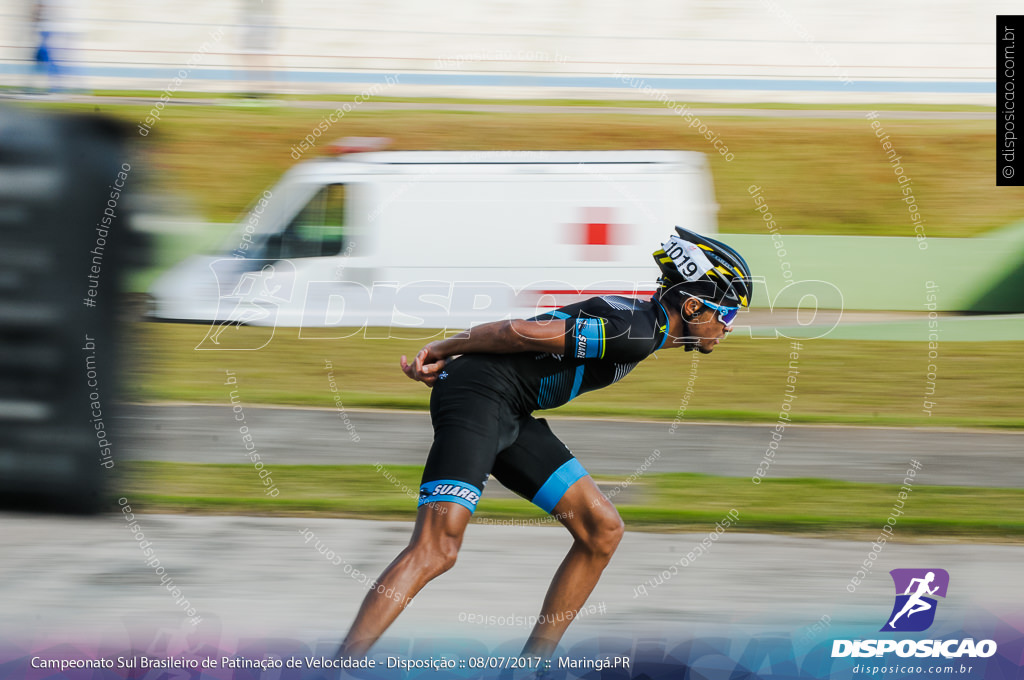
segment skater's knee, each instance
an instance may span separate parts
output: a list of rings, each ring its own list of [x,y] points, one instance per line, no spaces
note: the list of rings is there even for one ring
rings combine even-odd
[[[451,569],[455,564],[470,513],[467,509],[454,503],[427,504],[420,507],[417,525],[406,551],[406,564],[429,580]]]
[[[451,537],[444,537],[439,541],[435,549],[436,555],[436,563],[439,569],[438,573],[443,573],[454,567],[459,553],[459,541]]]
[[[429,578],[433,578],[448,571],[455,565],[459,550],[459,541],[453,537],[443,536],[434,540],[428,541],[421,541],[410,546],[411,555],[417,567],[425,573]]]
[[[615,551],[624,534],[624,524],[615,507],[609,503],[604,503],[594,508],[592,520],[591,519],[586,543],[591,552],[597,556],[609,559]]]

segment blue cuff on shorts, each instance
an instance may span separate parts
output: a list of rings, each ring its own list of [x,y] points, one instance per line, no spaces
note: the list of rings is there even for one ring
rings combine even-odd
[[[547,480],[533,498],[532,502],[550,514],[572,484],[588,474],[584,467],[576,458],[572,458],[556,470]]]
[[[481,490],[471,484],[456,480],[438,480],[430,482],[423,483],[420,488],[418,507],[428,503],[443,502],[453,502],[464,506],[473,512],[481,496]]]

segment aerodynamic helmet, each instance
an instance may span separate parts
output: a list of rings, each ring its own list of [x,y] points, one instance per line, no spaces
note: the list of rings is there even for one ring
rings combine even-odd
[[[676,235],[672,235],[653,255],[661,271],[660,287],[664,290],[670,290],[730,307],[749,307],[752,295],[752,278],[750,270],[742,256],[724,243],[676,226]]]

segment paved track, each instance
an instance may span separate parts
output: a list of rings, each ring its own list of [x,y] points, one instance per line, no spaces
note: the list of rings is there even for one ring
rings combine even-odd
[[[867,482],[892,483],[902,478],[912,457],[923,464],[916,480],[918,484],[1024,487],[1024,433],[973,430],[802,426],[787,428],[768,474],[775,477],[815,477]],[[656,449],[662,453],[648,468],[649,472],[683,471],[744,477],[753,475],[771,440],[771,425],[704,424],[684,422],[673,432],[668,422],[605,421],[589,419],[551,418],[552,427],[592,473],[629,475]],[[279,464],[422,464],[431,441],[429,417],[426,413],[351,410],[346,413],[354,429],[348,432],[337,410],[247,407],[243,413],[264,461]],[[194,405],[131,405],[124,408],[121,456],[142,460],[231,463],[248,461],[231,407]],[[358,434],[359,442],[353,442],[351,432]]]
[[[850,594],[846,587],[871,548],[868,543],[742,533],[743,518],[709,549],[665,580],[655,577],[679,561],[708,534],[650,534],[629,532],[589,602],[605,608],[581,619],[570,628],[574,636],[653,634],[661,635],[764,634],[778,630],[793,634],[827,615],[831,620],[830,635],[855,624],[861,633],[878,629],[891,608],[893,585],[886,571],[897,567],[940,566],[952,574],[949,595],[941,605],[945,630],[962,614],[985,608],[1008,615],[1024,610],[1024,594],[1018,585],[1023,546],[887,544],[865,581]],[[333,519],[167,516],[152,515],[136,518],[160,565],[202,619],[197,631],[213,644],[227,637],[293,635],[305,640],[325,639],[336,645],[366,592],[354,569],[375,577],[409,539],[408,523]],[[161,625],[180,632],[193,632],[180,608],[146,559],[120,515],[81,519],[3,514],[4,550],[0,552],[0,639],[31,637],[53,640],[131,633],[142,647]],[[569,546],[569,535],[559,528],[469,525],[458,564],[419,595],[389,633],[398,637],[445,635],[492,641],[523,640],[529,629],[521,623],[471,623],[468,616],[526,617],[537,613],[551,575]],[[335,564],[316,550],[317,541],[335,554]],[[305,542],[303,530],[312,531],[310,543]]]

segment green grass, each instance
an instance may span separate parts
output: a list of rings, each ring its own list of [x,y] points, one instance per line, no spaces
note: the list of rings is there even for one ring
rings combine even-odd
[[[149,462],[123,463],[120,484],[135,510],[144,512],[286,516],[321,516],[413,520],[421,467],[388,465],[379,472],[374,466],[266,466],[280,495],[270,498],[252,466]],[[644,475],[635,485],[641,502],[618,507],[629,528],[661,531],[708,530],[733,508],[740,514],[737,530],[825,535],[832,537],[876,537],[898,498],[899,485],[870,484],[811,479],[766,479],[758,486],[746,479],[679,473]],[[1024,536],[1024,489],[914,486],[894,529],[897,538],[934,537],[969,542],[979,538],[1018,541]],[[525,519],[545,517],[542,512],[524,500],[490,498],[485,494],[474,517],[494,519]],[[622,482],[621,478],[597,476],[612,485]],[[383,477],[385,471],[397,479],[397,484]]]
[[[356,136],[389,136],[395,149],[689,149],[709,154],[722,232],[766,233],[746,190],[752,183],[763,187],[782,232],[789,234],[850,234],[905,235],[911,232],[899,185],[867,120],[848,120],[709,117],[705,120],[736,157],[729,163],[680,117],[612,114],[397,111],[372,111],[355,109],[324,134],[323,139]],[[233,221],[260,191],[273,183],[294,162],[289,151],[323,119],[324,111],[272,106],[256,107],[172,105],[166,108],[151,135],[140,142],[149,162],[148,178],[133,174],[133,179],[180,197],[211,222]],[[913,182],[914,192],[932,237],[977,235],[1021,218],[1024,188],[994,186],[995,145],[993,121],[957,121],[887,120],[884,114],[879,118]],[[61,105],[36,103],[40,108],[105,112],[128,121],[133,131],[149,107],[117,104]]]
[[[131,326],[125,396],[132,401],[176,401],[228,404],[225,370],[235,371],[244,403],[334,407],[325,361],[330,360],[345,407],[428,408],[429,390],[408,380],[398,367],[399,355],[413,355],[434,331],[404,332],[407,339],[366,339],[366,335],[386,337],[388,329],[306,329],[301,340],[295,328],[279,328],[265,348],[255,351],[195,351],[209,329],[206,325],[142,323]],[[1019,404],[1024,403],[1024,384],[1016,367],[1024,350],[1024,342],[941,342],[932,416],[922,414],[928,359],[924,342],[817,340],[801,341],[793,421],[900,425],[1024,427]],[[790,340],[752,339],[733,335],[710,355],[698,356],[697,380],[684,419],[770,421],[778,417],[788,373]],[[550,413],[672,419],[678,411],[695,354],[668,349],[641,363],[630,375],[612,387],[586,394]],[[257,346],[269,337],[269,329],[246,327],[225,332],[224,344],[255,337]],[[354,334],[345,339],[328,339],[335,334]]]

